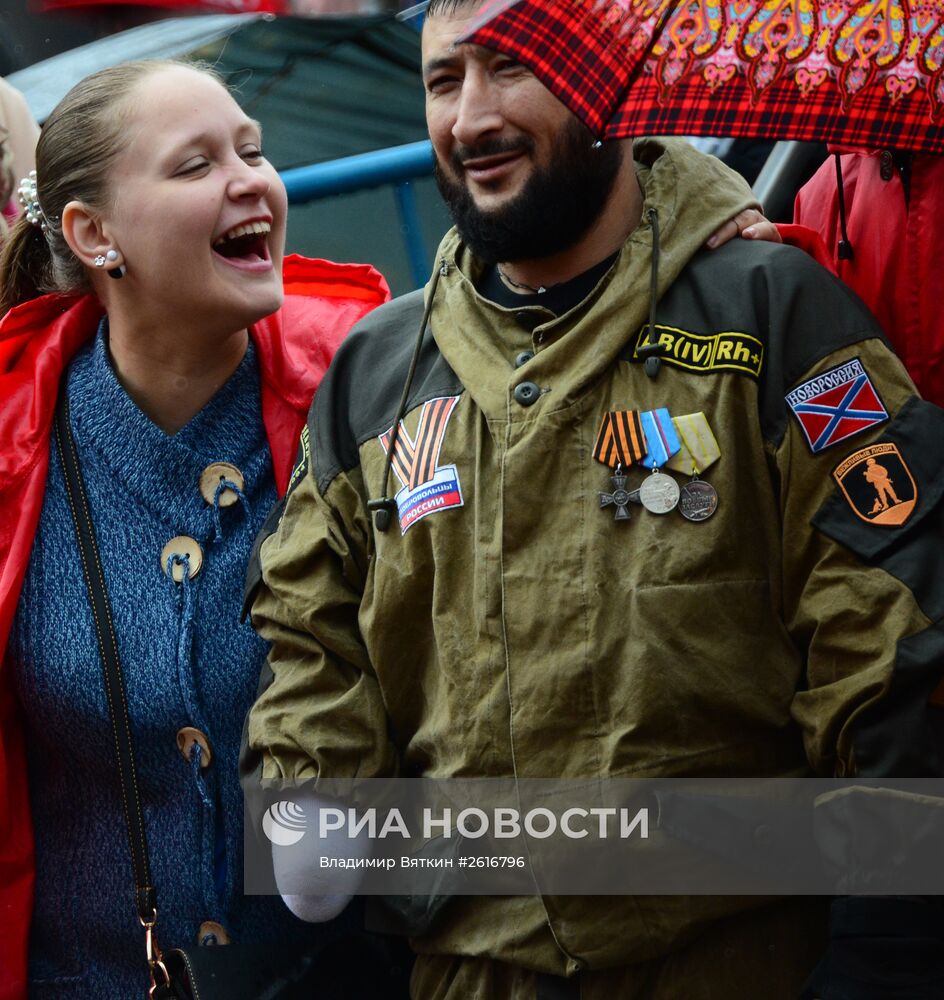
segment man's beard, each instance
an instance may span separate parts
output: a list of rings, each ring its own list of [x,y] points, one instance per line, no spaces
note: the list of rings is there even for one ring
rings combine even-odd
[[[437,160],[434,173],[438,186],[464,242],[486,264],[546,258],[569,248],[578,242],[598,219],[612,192],[623,160],[623,149],[620,143],[608,143],[593,149],[591,132],[580,122],[573,118],[562,132],[546,167],[535,168],[522,189],[508,204],[491,211],[483,211],[477,207],[465,183],[446,174]],[[449,162],[455,177],[463,178],[463,160],[521,150],[527,154],[533,153],[534,141],[526,136],[518,140],[486,140],[472,149],[455,150]]]

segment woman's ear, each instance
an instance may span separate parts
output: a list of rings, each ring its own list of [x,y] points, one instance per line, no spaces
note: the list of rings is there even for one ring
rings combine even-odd
[[[62,231],[64,239],[75,254],[87,267],[92,268],[95,264],[96,257],[101,257],[114,248],[105,234],[99,217],[80,201],[69,201],[62,211]]]

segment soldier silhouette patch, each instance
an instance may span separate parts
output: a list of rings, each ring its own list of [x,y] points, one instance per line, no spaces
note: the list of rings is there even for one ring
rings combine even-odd
[[[868,523],[885,526],[901,526],[909,519],[916,506],[918,495],[916,483],[898,447],[892,443],[881,443],[864,448],[847,457],[832,473],[847,501],[857,516]]]

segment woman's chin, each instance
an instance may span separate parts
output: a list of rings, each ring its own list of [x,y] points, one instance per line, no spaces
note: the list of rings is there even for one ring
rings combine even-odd
[[[283,305],[284,293],[281,276],[281,266],[271,268],[264,276],[256,272],[250,281],[242,281],[238,283],[238,290],[230,301],[231,308],[237,309],[247,318],[240,324],[244,326],[257,321],[274,313]]]
[[[280,281],[278,287],[270,295],[258,298],[254,304],[252,319],[247,320],[247,324],[257,322],[262,319],[271,315],[280,309],[284,301],[284,293],[282,289]]]

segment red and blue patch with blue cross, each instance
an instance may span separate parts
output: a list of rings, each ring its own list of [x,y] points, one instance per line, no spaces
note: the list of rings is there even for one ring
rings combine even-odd
[[[800,426],[811,450],[815,454],[888,420],[888,413],[859,358],[853,358],[817,375],[791,390],[785,398]]]

